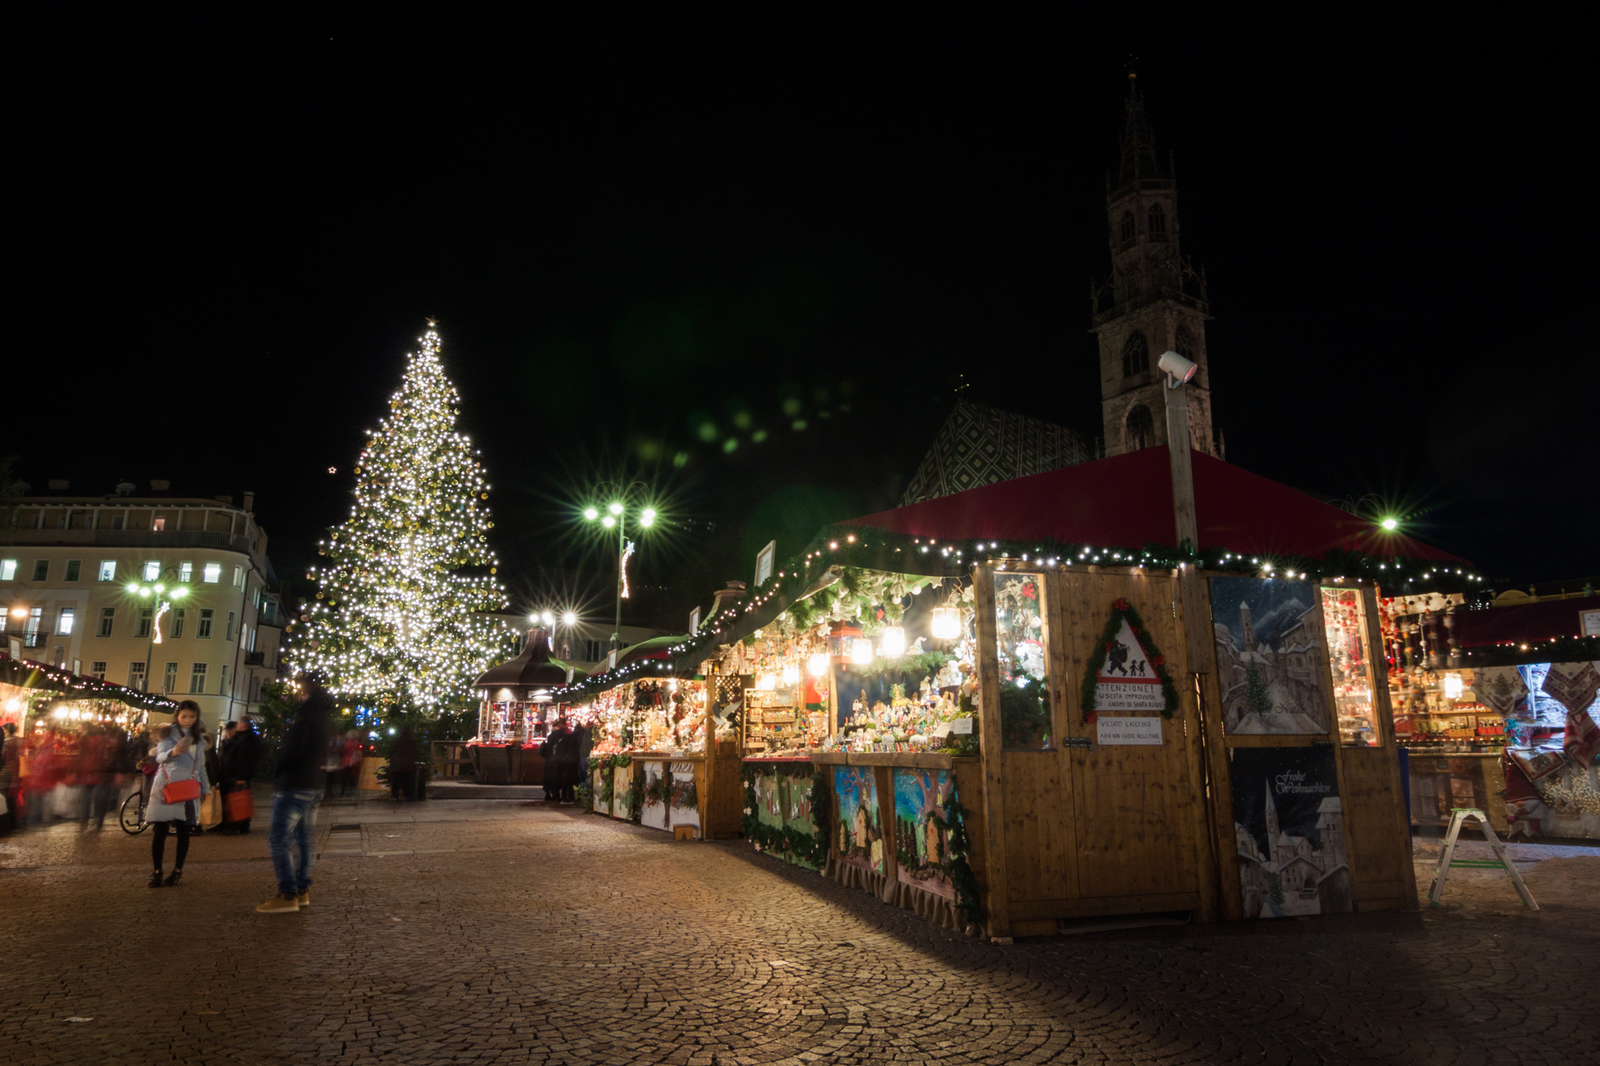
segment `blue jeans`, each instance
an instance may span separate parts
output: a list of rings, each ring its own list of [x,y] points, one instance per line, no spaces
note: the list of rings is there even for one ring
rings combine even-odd
[[[275,792],[268,842],[280,894],[288,895],[305,893],[311,885],[314,851],[315,813],[321,791],[294,791],[282,790]]]

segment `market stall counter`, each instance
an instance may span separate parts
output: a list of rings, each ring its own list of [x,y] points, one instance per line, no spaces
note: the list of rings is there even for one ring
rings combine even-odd
[[[638,752],[590,756],[590,775],[594,812],[622,820],[629,820],[646,827],[698,837],[704,834],[699,798],[706,793],[704,756],[656,752]]]

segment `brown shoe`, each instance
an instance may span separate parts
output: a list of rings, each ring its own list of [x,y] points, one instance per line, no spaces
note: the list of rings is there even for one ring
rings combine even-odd
[[[297,912],[299,908],[296,896],[292,894],[277,894],[254,909],[259,913],[290,913]]]
[[[298,894],[296,897],[297,906],[302,909],[308,908],[311,904],[309,890]]]

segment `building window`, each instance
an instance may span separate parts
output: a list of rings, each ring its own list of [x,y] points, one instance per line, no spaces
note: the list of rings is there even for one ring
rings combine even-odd
[[[186,609],[182,608],[176,608],[173,612],[173,618],[171,630],[171,639],[177,639],[182,637],[186,618]]]
[[[228,678],[229,668],[227,664],[223,664],[221,668],[218,694],[224,696],[229,695],[228,684]]]
[[[115,607],[103,607],[101,611],[98,633],[98,637],[108,637],[112,636],[115,614]]]
[[[1163,208],[1158,203],[1151,205],[1148,214],[1148,231],[1153,234],[1165,234],[1165,216]]]
[[[248,633],[247,651],[253,653],[256,649],[256,639],[259,631],[259,627],[253,628],[245,627]]]
[[[98,575],[98,580],[102,582],[110,582],[115,580],[116,570],[116,564],[115,560],[103,560],[100,564]]]
[[[147,561],[143,567],[143,578],[147,581],[155,581],[160,578],[162,569],[160,562],[156,561]]]
[[[0,560],[0,580],[10,581],[15,580],[17,568],[17,560],[13,559]]]
[[[1134,240],[1136,235],[1136,226],[1134,216],[1130,210],[1122,216],[1120,228],[1120,234],[1122,242],[1128,242]]]
[[[40,559],[35,561],[32,580],[36,582],[42,582],[48,580],[49,561],[45,559]]]
[[[261,589],[257,587],[252,590],[252,607],[259,610],[260,604]]]
[[[1150,410],[1142,404],[1137,404],[1130,409],[1126,421],[1126,433],[1127,451],[1140,450],[1156,444],[1154,422]]]
[[[90,676],[104,681],[108,665],[106,661],[92,661],[90,667]]]
[[[245,586],[244,572],[243,568],[236,565],[233,569],[233,587],[242,590]]]
[[[1182,356],[1194,362],[1195,356],[1195,345],[1193,335],[1186,325],[1180,325],[1176,331],[1175,342],[1175,350]]]
[[[43,607],[31,607],[24,624],[24,643],[26,647],[37,647],[41,645],[46,634],[41,634]]]
[[[1122,350],[1122,356],[1124,377],[1130,377],[1149,371],[1149,352],[1147,340],[1142,332],[1135,330],[1127,339]]]
[[[141,608],[139,611],[136,638],[148,638],[151,634],[151,630],[154,612],[154,608]]]
[[[152,526],[152,531],[157,533],[165,530],[165,516],[158,516],[153,519]]]
[[[249,684],[248,695],[248,702],[253,704],[259,702],[260,690],[260,677],[252,676]]]
[[[201,609],[198,622],[196,635],[198,639],[209,639],[211,636],[213,609]]]
[[[176,690],[179,663],[170,661],[165,664],[162,692],[169,695]]]
[[[221,568],[221,564],[217,563],[206,563],[203,569],[203,579],[204,583],[217,584],[220,580]]]
[[[112,516],[110,529],[115,530],[120,530],[124,529],[125,521],[125,516],[120,514]]]
[[[66,564],[65,582],[77,582],[80,578],[81,564],[81,560],[68,560]]]
[[[73,632],[75,620],[75,608],[65,607],[60,609],[58,616],[58,624],[56,632],[60,635],[69,635]]]
[[[204,694],[207,670],[207,663],[193,663],[189,690],[189,694]]]
[[[179,581],[183,583],[192,583],[193,577],[193,563],[189,561],[180,562],[179,571]]]
[[[234,638],[234,631],[236,616],[236,612],[228,612],[225,630],[225,639],[231,642]]]
[[[146,663],[142,661],[130,662],[128,674],[128,688],[138,691],[144,691]]]

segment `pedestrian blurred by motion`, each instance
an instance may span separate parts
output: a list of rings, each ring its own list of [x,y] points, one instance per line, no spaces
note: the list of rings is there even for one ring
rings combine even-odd
[[[122,757],[121,734],[109,725],[92,725],[87,727],[80,745],[80,768],[87,793],[85,828],[94,832],[102,829],[106,815],[115,808],[121,779],[119,771]]]
[[[229,723],[234,728],[231,737],[227,739],[222,758],[221,790],[224,795],[224,825],[220,831],[231,834],[246,834],[250,832],[251,817],[232,818],[227,797],[236,792],[249,792],[255,775],[261,749],[261,738],[254,732],[253,723],[249,716],[242,716],[237,723]]]
[[[149,888],[172,887],[180,883],[189,844],[190,827],[196,819],[200,802],[211,789],[205,766],[206,747],[199,722],[200,711],[196,701],[186,700],[181,703],[167,736],[157,744],[156,760],[158,768],[151,782],[151,794],[144,814],[152,829],[152,873]],[[166,839],[169,834],[177,835],[173,872],[163,880],[162,875]],[[195,789],[180,787],[191,781],[198,785],[198,796]],[[186,790],[191,798],[180,798]]]
[[[416,799],[416,781],[418,762],[418,745],[414,735],[409,727],[403,727],[391,746],[389,762],[389,779],[392,799]]]
[[[48,811],[52,795],[59,781],[59,764],[56,756],[57,736],[53,728],[48,727],[42,731],[37,729],[28,737],[26,746],[27,770],[23,777],[24,819],[27,825],[43,825],[52,819]]]
[[[323,761],[332,735],[329,719],[334,701],[315,676],[307,675],[301,681],[307,695],[295,713],[280,750],[274,778],[275,794],[268,840],[279,892],[255,909],[262,913],[290,913],[310,905],[309,893],[314,854],[315,811],[322,792]]]
[[[6,722],[0,729],[0,779],[0,791],[6,799],[6,811],[0,818],[0,833],[13,831],[17,824],[17,803],[20,792],[19,778],[22,743],[18,737],[16,723]]]
[[[341,747],[341,763],[342,767],[341,796],[347,791],[359,791],[359,779],[364,753],[358,731],[350,730],[344,736]]]

